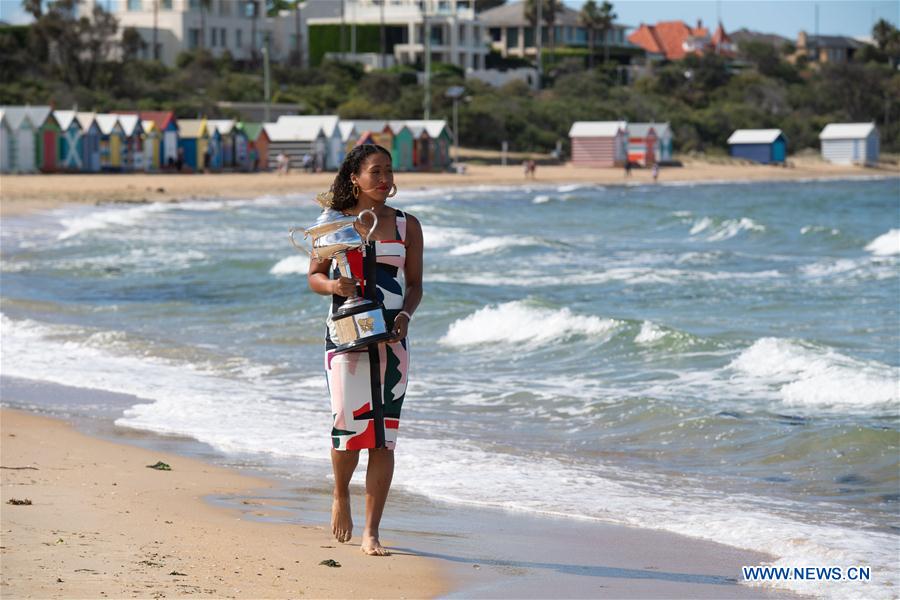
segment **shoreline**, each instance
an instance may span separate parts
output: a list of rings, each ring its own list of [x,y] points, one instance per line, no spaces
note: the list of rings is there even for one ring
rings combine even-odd
[[[73,423],[74,416],[41,416],[8,406],[8,395],[21,396],[27,409],[37,410],[36,399],[51,390],[39,382],[14,386],[6,384],[7,402],[0,412],[2,422],[3,466],[35,466],[41,470],[4,470],[3,499],[28,497],[33,506],[4,506],[2,517],[4,533],[2,593],[11,597],[92,597],[193,595],[240,598],[335,597],[364,594],[370,597],[550,597],[596,597],[601,594],[619,598],[802,598],[785,590],[738,584],[741,565],[762,564],[773,558],[760,553],[646,528],[473,507],[445,505],[400,491],[392,492],[392,513],[387,515],[382,538],[395,554],[386,560],[363,556],[356,543],[337,544],[326,529],[328,496],[315,488],[315,477],[286,483],[247,464],[220,466],[208,452],[185,451],[194,441],[118,427],[98,419],[87,433]],[[54,385],[54,392],[67,394],[76,389],[87,398],[103,392]],[[173,466],[169,473],[145,468],[159,459]],[[317,563],[331,557],[341,563],[342,569],[329,569]]]
[[[94,174],[4,175],[0,191],[0,217],[13,217],[72,204],[89,205],[116,203],[178,202],[183,200],[248,198],[271,194],[316,193],[328,189],[334,177],[333,172],[313,173],[292,172],[287,175],[267,173],[177,174]],[[649,169],[634,169],[627,179],[619,168],[596,169],[567,165],[538,167],[536,179],[524,179],[521,166],[469,165],[465,174],[400,172],[396,174],[401,194],[405,190],[483,186],[531,186],[575,184],[600,185],[638,185],[654,183]],[[766,165],[720,164],[705,162],[688,162],[682,167],[665,167],[660,171],[659,184],[787,181],[884,177],[900,177],[900,168],[871,168],[832,165],[816,161],[797,161],[793,168]]]

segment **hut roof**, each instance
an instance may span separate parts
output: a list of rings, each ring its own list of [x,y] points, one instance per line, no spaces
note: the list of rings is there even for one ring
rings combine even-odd
[[[828,123],[818,137],[823,140],[836,139],[858,139],[868,137],[875,128],[875,123]]]
[[[352,122],[358,135],[361,135],[368,131],[375,133],[381,133],[386,127],[390,127],[388,121],[382,120],[353,120]]]
[[[209,127],[216,130],[221,135],[228,135],[232,133],[236,124],[235,119],[219,119],[215,120],[208,120],[207,123]]]
[[[141,121],[143,132],[148,133],[158,130],[156,124],[153,120],[147,119],[144,119]]]
[[[628,128],[626,121],[575,121],[569,132],[569,137],[615,137],[620,130],[624,131]]]
[[[206,119],[183,119],[178,122],[180,136],[188,138],[198,138],[208,134],[207,123]]]
[[[2,106],[1,108],[4,112],[4,118],[8,125],[12,129],[19,129],[26,119],[36,128],[42,126],[50,113],[50,106]]]
[[[159,130],[165,130],[169,125],[171,123],[175,121],[175,116],[173,111],[141,111],[140,114],[141,119],[153,121]]]
[[[342,121],[338,125],[342,141],[347,143],[353,134],[355,130],[355,126],[353,122]]]
[[[307,123],[311,123],[318,124],[326,137],[332,137],[340,122],[339,117],[335,115],[285,115],[277,117],[277,124],[287,124],[292,123],[296,124]]]
[[[411,128],[416,127],[423,127],[431,138],[437,138],[446,130],[447,134],[450,135],[446,120],[405,120],[405,124]]]
[[[322,128],[320,124],[313,122],[290,122],[286,123],[267,123],[263,126],[271,142],[307,141],[308,142],[317,139],[322,133]]]
[[[726,142],[729,144],[764,144],[773,143],[779,137],[784,135],[780,129],[740,129],[733,132]]]
[[[96,121],[96,113],[92,112],[77,112],[75,117],[81,127],[82,130],[85,131],[89,129],[92,123]]]
[[[65,130],[68,129],[76,118],[76,111],[72,110],[57,110],[52,112],[61,129]]]
[[[131,136],[138,132],[138,133],[142,132],[141,126],[141,122],[137,114],[119,114],[119,122],[126,136]]]
[[[253,141],[257,140],[260,135],[263,131],[263,124],[256,122],[242,122],[240,126],[244,132],[247,137],[249,141]]]
[[[670,126],[669,122],[659,123],[652,122],[640,123],[631,123],[630,121],[627,125],[627,130],[629,135],[635,137],[646,137],[648,130],[652,127],[658,137],[663,137],[665,134],[670,133]]]
[[[110,135],[115,127],[119,124],[119,115],[113,114],[96,114],[96,120],[99,128],[103,135]]]
[[[388,123],[394,135],[396,135],[405,128],[411,130],[406,121],[398,120],[388,121]]]

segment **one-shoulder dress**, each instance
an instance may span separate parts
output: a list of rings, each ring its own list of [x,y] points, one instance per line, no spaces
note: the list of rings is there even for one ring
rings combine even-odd
[[[346,299],[334,294],[327,321],[325,367],[333,418],[332,447],[340,451],[379,448],[394,449],[400,421],[400,414],[406,391],[409,360],[407,338],[394,342],[373,344],[361,350],[335,354],[336,340],[332,316]],[[383,302],[388,330],[392,330],[395,318],[402,309],[405,289],[403,277],[406,253],[406,215],[397,209],[395,240],[369,242],[365,248],[348,252],[347,257],[353,277],[361,282],[362,294],[365,298]],[[331,277],[336,279],[341,275],[333,263]]]

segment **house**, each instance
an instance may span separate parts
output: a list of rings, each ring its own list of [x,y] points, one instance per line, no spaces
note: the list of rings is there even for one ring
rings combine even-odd
[[[765,164],[784,163],[786,159],[786,139],[780,129],[740,129],[733,132],[727,141],[729,145],[731,156],[745,159]]]
[[[404,121],[391,121],[389,124],[393,132],[393,145],[391,149],[392,159],[392,168],[396,171],[412,171],[414,167],[413,155],[414,151],[414,137],[412,132]]]
[[[81,130],[82,170],[85,172],[99,172],[101,168],[100,147],[101,132],[97,121],[97,117],[96,113],[90,112],[77,112],[75,118],[79,125]]]
[[[627,127],[627,160],[632,163],[642,166],[650,166],[656,163],[658,159],[656,152],[658,138],[655,129],[651,124],[639,123],[629,123]]]
[[[324,156],[324,164],[320,166],[326,170],[338,170],[346,153],[345,145],[339,126],[340,120],[337,115],[292,115],[288,116],[280,116],[275,123],[299,126],[306,123],[320,126],[326,139],[326,152]]]
[[[699,19],[696,26],[692,27],[683,21],[676,21],[665,21],[650,25],[642,23],[635,31],[628,36],[628,41],[644,49],[652,59],[679,60],[690,54],[701,54],[708,51],[734,57],[736,47],[726,33],[721,22],[712,36]]]
[[[576,166],[609,167],[624,165],[627,160],[627,123],[623,121],[575,121],[569,131],[572,151],[572,164]]]
[[[644,127],[652,127],[656,137],[655,145],[653,148],[653,154],[656,162],[666,162],[672,160],[673,144],[672,130],[669,122],[649,122],[645,123],[628,123],[627,129],[630,137],[640,137],[632,134],[640,134]]]
[[[880,143],[879,133],[874,123],[829,123],[820,134],[822,156],[826,161],[837,164],[859,164],[868,165],[875,164],[879,161]]]
[[[533,26],[526,16],[526,1],[512,1],[481,12],[478,16],[480,20],[488,30],[491,48],[505,57],[512,56],[526,58],[535,57],[537,53],[536,37]],[[589,32],[581,23],[579,11],[559,2],[560,11],[556,13],[553,32],[555,46],[560,47],[589,48]],[[606,43],[611,56],[634,55],[637,48],[624,37],[627,26],[614,23],[602,39],[601,32],[594,30],[595,51],[600,51]],[[545,49],[550,45],[550,32],[547,25],[543,25],[541,41]]]
[[[202,171],[204,162],[204,155],[209,151],[209,130],[206,119],[183,119],[178,122],[179,130],[179,147],[185,165],[194,171]]]
[[[788,57],[788,61],[794,63],[802,59],[817,63],[823,63],[842,64],[851,61],[855,55],[865,44],[855,39],[844,36],[837,36],[809,35],[804,31],[800,31],[797,40],[795,53]]]
[[[179,135],[178,122],[175,117],[174,112],[168,111],[141,111],[139,115],[142,121],[151,120],[155,126],[154,128],[160,136],[160,151],[159,158],[161,167],[168,166],[174,163],[178,156],[179,140]]]
[[[304,156],[308,154],[318,164],[323,164],[327,150],[327,140],[319,123],[312,121],[298,122],[266,123],[263,127],[268,139],[268,169],[277,169],[277,156],[282,153],[288,156],[290,168],[302,168]]]

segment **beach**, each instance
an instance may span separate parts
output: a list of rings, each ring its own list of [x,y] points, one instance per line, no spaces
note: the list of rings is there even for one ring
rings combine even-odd
[[[523,180],[521,167],[471,166],[466,174],[399,174],[396,206],[417,216],[426,227],[426,299],[416,312],[413,367],[397,452],[397,469],[381,532],[391,558],[365,557],[359,550],[364,468],[352,482],[356,538],[343,546],[330,535],[329,410],[321,365],[323,302],[304,288],[308,259],[288,245],[287,227],[312,223],[319,211],[311,196],[329,185],[334,174],[110,175],[3,176],[1,401],[2,597],[404,597],[817,598],[894,597],[897,538],[891,529],[896,503],[896,287],[900,232],[895,221],[897,171],[798,163],[792,168],[703,163],[663,169],[657,188],[647,172],[539,166],[536,180]],[[743,581],[741,566],[872,565],[872,582]],[[162,460],[172,471],[146,468]]]
[[[166,202],[205,198],[242,198],[294,193],[316,193],[327,190],[334,178],[332,172],[306,173],[295,170],[285,175],[271,173],[181,174],[90,174],[4,175],[0,184],[0,216],[11,216],[35,210],[54,208],[68,203],[91,204],[115,202]],[[590,168],[567,165],[538,165],[535,179],[525,179],[521,165],[506,166],[470,164],[464,174],[399,172],[396,178],[402,192],[439,187],[452,189],[457,187],[562,184],[632,185],[653,182],[651,169],[633,169],[627,178],[621,168]],[[795,159],[792,168],[754,164],[723,158],[718,162],[685,159],[683,167],[663,167],[658,182],[783,181],[810,179],[900,175],[900,167],[887,165],[878,169],[827,164],[817,159]]]

